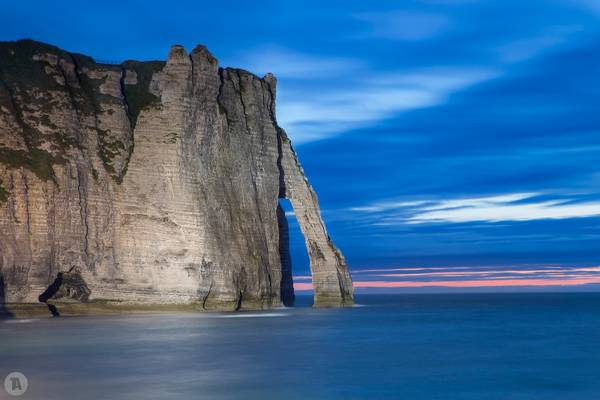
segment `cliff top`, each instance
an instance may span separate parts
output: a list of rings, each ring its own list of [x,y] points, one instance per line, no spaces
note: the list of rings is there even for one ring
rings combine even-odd
[[[242,69],[232,68],[218,68],[218,60],[202,45],[197,45],[190,54],[180,45],[171,46],[166,61],[148,61],[126,60],[118,64],[97,62],[90,56],[69,52],[52,45],[28,39],[0,42],[0,109],[13,117],[12,138],[0,138],[0,163],[13,168],[23,167],[33,171],[41,180],[54,180],[53,164],[63,163],[72,149],[82,147],[81,137],[68,134],[51,121],[49,115],[60,111],[61,98],[71,97],[79,115],[95,116],[111,105],[125,101],[128,121],[133,132],[141,111],[160,104],[160,96],[152,82],[156,73],[160,72],[169,63],[194,63],[198,66],[204,65],[218,71],[221,76],[230,72],[249,79],[262,81],[270,87],[273,95],[276,83],[275,77],[269,73],[262,78]],[[121,181],[126,171],[115,167],[114,157],[131,151],[123,140],[112,141],[110,129],[96,126],[100,140],[100,155],[104,166],[117,182]],[[7,197],[0,184],[0,202]],[[62,93],[62,97],[55,94]]]
[[[14,41],[0,41],[0,69],[7,68],[13,70],[19,69],[23,77],[32,78],[23,74],[31,73],[32,58],[37,54],[45,53],[55,55],[59,61],[61,59],[75,61],[78,67],[88,67],[96,66],[109,69],[129,68],[133,66],[147,65],[152,68],[158,66],[162,67],[168,60],[138,60],[128,59],[119,63],[105,62],[102,60],[97,60],[90,56],[74,52],[70,52],[53,45],[29,39],[22,39]],[[171,55],[175,49],[185,54],[190,57],[195,53],[203,53],[218,63],[218,59],[214,57],[204,45],[199,44],[195,46],[191,53],[188,53],[182,45],[173,44],[168,54]],[[219,68],[229,70],[251,76],[257,79],[266,79],[271,80],[276,79],[272,73],[268,73],[262,77],[244,69],[231,67]]]

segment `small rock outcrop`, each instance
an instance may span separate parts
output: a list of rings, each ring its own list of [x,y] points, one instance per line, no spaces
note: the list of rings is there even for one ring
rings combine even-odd
[[[149,304],[196,304],[207,310],[259,309],[292,304],[294,298],[288,247],[287,222],[278,202],[281,197],[290,200],[304,236],[313,274],[316,306],[340,306],[353,304],[352,283],[343,256],[330,240],[321,217],[316,195],[309,184],[285,132],[277,124],[275,114],[276,79],[269,74],[261,78],[240,69],[222,68],[204,46],[197,46],[189,55],[182,46],[172,46],[167,61],[140,62],[128,61],[118,65],[98,64],[91,58],[29,40],[0,43],[0,273],[4,303],[33,303],[61,276],[55,297],[81,302],[101,300]],[[78,266],[74,272],[64,272],[65,266]]]
[[[60,300],[67,301],[86,302],[90,296],[91,292],[83,278],[80,271],[73,268],[67,272],[59,272],[56,278],[44,292],[38,298],[39,302],[46,303],[50,300]]]

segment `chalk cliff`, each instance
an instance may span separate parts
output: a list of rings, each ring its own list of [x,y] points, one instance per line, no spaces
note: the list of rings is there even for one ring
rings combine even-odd
[[[293,293],[286,218],[279,205],[279,198],[289,198],[304,236],[311,264],[316,306],[350,305],[353,300],[352,284],[343,256],[330,240],[320,215],[317,197],[307,180],[285,132],[277,124],[275,116],[275,78],[269,74],[261,78],[240,69],[219,68],[217,60],[201,45],[188,54],[181,46],[172,46],[166,62],[127,61],[118,65],[101,64],[88,57],[29,40],[0,43],[0,303],[32,303],[51,296],[49,287],[57,289],[56,301],[155,304],[192,304],[201,309],[257,309],[293,304]],[[66,287],[71,282],[77,282],[78,287]]]

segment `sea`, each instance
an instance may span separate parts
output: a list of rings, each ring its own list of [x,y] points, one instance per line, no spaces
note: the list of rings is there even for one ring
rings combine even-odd
[[[46,400],[143,399],[293,399],[522,400],[600,400],[600,293],[487,293],[483,294],[439,294],[357,295],[357,306],[343,309],[312,309],[310,297],[298,296],[297,307],[258,312],[220,313],[181,313],[7,320],[0,322],[0,385],[11,372],[20,372],[27,380],[27,390],[17,398]],[[13,399],[10,395],[0,386],[0,398]]]

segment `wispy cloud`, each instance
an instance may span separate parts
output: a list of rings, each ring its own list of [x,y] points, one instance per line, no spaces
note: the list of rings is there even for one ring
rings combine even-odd
[[[584,8],[586,10],[592,11],[593,13],[598,15],[600,18],[600,3],[596,0],[564,0],[565,4],[571,6],[574,4]]]
[[[416,41],[430,38],[441,33],[449,25],[448,17],[440,14],[431,13],[419,11],[411,11],[400,10],[389,12],[375,12],[355,14],[355,19],[368,23],[368,29],[360,36],[371,38],[412,41]]]
[[[371,205],[358,207],[351,207],[350,210],[353,211],[372,213],[373,212],[379,212],[401,208],[413,207],[422,205],[428,203],[425,201],[408,201],[404,202],[383,202],[375,203]]]
[[[284,47],[276,46],[264,46],[247,53],[237,61],[246,68],[258,74],[274,73],[278,78],[289,78],[306,80],[331,78],[342,73],[349,73],[365,67],[364,62],[354,58],[335,57],[316,54],[309,54],[296,51]]]
[[[458,288],[515,287],[538,287],[575,286],[595,284],[600,284],[600,267],[596,266],[589,267],[545,266],[533,266],[517,269],[513,268],[481,267],[462,267],[400,268],[392,269],[388,271],[405,271],[401,273],[392,273],[384,274],[369,272],[374,270],[359,270],[353,271],[354,287],[359,288],[428,288],[435,287]],[[307,281],[309,277],[303,276],[300,282],[295,283],[295,289],[299,291],[313,290],[312,284]]]
[[[372,124],[402,112],[436,105],[442,103],[453,93],[480,82],[497,76],[497,72],[489,69],[481,69],[466,67],[449,67],[399,73],[380,73],[376,72],[357,74],[353,81],[340,88],[335,88],[325,92],[301,85],[281,93],[284,98],[278,109],[278,119],[281,125],[290,131],[297,144],[330,136],[342,131]]]
[[[580,32],[584,29],[581,25],[570,25],[555,27],[539,34],[513,41],[499,47],[498,52],[500,57],[500,61],[509,63],[520,62],[537,56],[546,49],[553,49],[557,46],[567,42],[573,34]]]
[[[491,198],[487,199],[468,199],[451,201],[434,206],[430,209],[421,210],[407,220],[411,223],[442,222],[460,223],[467,222],[527,221],[549,219],[563,219],[570,218],[591,217],[600,215],[600,202],[580,203],[571,203],[567,200],[556,200],[518,204],[513,200],[498,200],[498,198]]]
[[[317,53],[303,52],[280,46],[266,45],[245,53],[235,63],[259,74],[270,72],[281,78],[278,93],[278,121],[288,132],[297,145],[330,137],[340,133],[377,124],[400,113],[446,103],[451,95],[478,83],[499,77],[511,69],[511,65],[533,58],[566,42],[583,29],[580,25],[572,24],[552,27],[540,32],[527,34],[489,46],[494,57],[488,60],[474,60],[467,65],[433,64],[419,68],[398,65],[395,70],[384,70],[365,61],[364,57],[356,55],[346,56],[333,56]],[[438,35],[451,28],[448,15],[421,11],[400,10],[384,12],[373,12],[354,14],[353,19],[366,23],[369,28],[351,39],[367,39],[376,40],[383,38],[410,42],[420,40],[429,43],[435,42]]]
[[[517,276],[529,275],[531,276],[535,275],[555,278],[558,277],[570,277],[585,276],[590,273],[600,275],[600,267],[569,268],[565,267],[560,267],[556,268],[519,269],[501,269],[493,268],[481,270],[475,270],[472,268],[465,268],[467,270],[455,271],[456,268],[443,268],[443,271],[432,271],[431,267],[422,269],[429,272],[416,272],[406,271],[402,272],[374,273],[368,275],[374,277],[414,278],[418,277],[427,278],[474,277],[482,277],[487,278],[491,277],[507,279]]]
[[[373,214],[383,214],[373,219],[373,225],[421,224],[426,223],[456,223],[479,222],[522,221],[592,217],[600,216],[600,201],[581,202],[571,198],[567,199],[563,198],[538,200],[543,196],[539,193],[515,193],[493,196],[442,200],[399,202],[376,202],[365,206],[351,207],[350,211]]]

